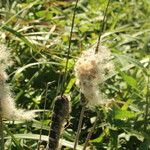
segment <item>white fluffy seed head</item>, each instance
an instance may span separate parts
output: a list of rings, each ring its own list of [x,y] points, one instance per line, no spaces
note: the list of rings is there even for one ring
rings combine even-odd
[[[105,47],[100,45],[99,50],[96,54],[95,52],[95,48],[93,48],[84,52],[83,53],[76,62],[74,70],[75,70],[76,81],[76,85],[80,88],[82,93],[83,93],[87,100],[88,101],[87,106],[90,106],[88,107],[104,104],[106,104],[108,101],[105,96],[101,91],[100,88],[100,84],[102,87],[102,85],[107,77],[111,74],[112,74],[114,70],[114,66],[111,60],[111,54],[109,50]]]
[[[6,68],[11,65],[12,62],[11,62],[9,53],[4,45],[0,45],[0,102],[1,112],[0,112],[3,118],[5,118],[9,120],[32,120],[35,116],[35,115],[34,111],[26,111],[21,109],[17,109],[15,105],[15,103],[8,85],[6,82],[7,78],[7,75],[5,71]]]
[[[6,69],[6,68],[12,64],[12,60],[11,62],[9,51],[7,50],[5,45],[0,45],[0,70],[2,71]]]
[[[2,113],[3,118],[10,120],[31,120],[35,117],[35,113],[32,111],[27,111],[22,109],[18,109],[16,108],[15,103],[13,97],[12,97],[8,86],[5,84],[3,88],[0,85],[0,90],[1,90],[0,94],[1,106],[2,110],[1,115]]]

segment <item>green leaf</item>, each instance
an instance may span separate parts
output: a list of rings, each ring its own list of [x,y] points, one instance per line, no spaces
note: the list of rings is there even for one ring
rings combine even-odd
[[[32,44],[27,38],[20,33],[7,26],[3,26],[3,30],[4,29],[9,32],[11,33],[20,39],[27,45],[32,48],[34,49],[32,50],[36,50],[37,49],[36,45]]]
[[[123,73],[122,72],[123,78],[128,84],[129,85],[135,89],[137,89],[137,85],[138,85],[136,80],[131,76],[127,75]]]
[[[21,72],[22,72],[26,69],[30,67],[41,65],[49,64],[52,65],[60,65],[60,64],[56,62],[57,63],[53,62],[34,62],[36,63],[31,63],[24,66],[20,68],[17,68],[19,69],[15,71],[15,74],[12,80],[12,81],[16,79],[20,76]]]
[[[39,134],[14,134],[13,136],[19,139],[23,139],[34,140],[39,140],[40,136]],[[70,148],[73,148],[74,147],[74,143],[66,140],[64,139],[60,139],[60,142],[61,144]],[[50,137],[43,135],[41,135],[41,140],[44,141],[48,141],[48,138]],[[83,148],[83,146],[79,145],[77,147],[78,150],[82,150]],[[10,139],[9,135],[8,137],[7,135],[6,139]],[[20,146],[21,149],[17,149],[19,150],[23,150],[22,146],[21,148]]]
[[[131,98],[130,100],[129,98],[124,104],[121,109],[123,110],[127,110],[129,106],[132,102]]]
[[[22,149],[23,150],[25,148],[22,147],[17,139],[17,137],[12,133],[11,132],[5,125],[4,128],[7,133],[13,141],[15,145],[17,150],[21,150]]]
[[[118,119],[122,120],[130,118],[132,118],[136,117],[137,114],[133,112],[125,110],[122,110],[117,108],[117,109],[114,110],[114,119]]]
[[[71,80],[69,82],[65,91],[65,93],[69,93],[71,90],[71,89],[73,86],[75,82],[75,78],[71,78]]]
[[[39,18],[40,17],[47,19],[51,19],[53,17],[52,13],[47,10],[43,10],[36,12],[36,14]]]
[[[90,141],[90,142],[95,143],[99,143],[103,141],[104,137],[108,135],[109,133],[109,128],[106,128],[98,138],[91,140]]]

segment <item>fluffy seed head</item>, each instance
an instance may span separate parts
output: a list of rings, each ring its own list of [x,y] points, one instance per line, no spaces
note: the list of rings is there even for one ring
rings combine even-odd
[[[9,66],[11,65],[12,61],[10,60],[10,56],[9,52],[4,45],[0,45],[0,70],[4,70],[5,69]]]
[[[99,87],[102,86],[102,85],[107,77],[114,71],[114,66],[111,60],[111,55],[110,51],[103,46],[101,46],[100,45],[99,50],[96,54],[93,48],[84,52],[79,58],[76,63],[75,68],[75,75],[77,79],[76,82],[77,86],[80,87],[81,91],[84,95],[86,98],[88,102],[87,106],[94,106],[107,103],[109,101],[107,100],[106,99],[104,93],[103,95]]]
[[[17,109],[15,106],[14,99],[13,101],[12,97],[8,96],[9,97],[5,97],[7,98],[3,100],[1,104],[2,110],[2,116],[7,119],[10,120],[32,120],[35,116],[35,115],[34,111],[26,111],[22,109]]]
[[[10,120],[30,120],[34,118],[35,116],[35,115],[34,111],[26,111],[21,109],[17,109],[15,105],[15,103],[8,85],[6,82],[7,78],[7,74],[6,74],[5,70],[10,64],[11,66],[11,62],[9,53],[4,45],[0,45],[0,77],[0,109],[2,117],[7,119]]]

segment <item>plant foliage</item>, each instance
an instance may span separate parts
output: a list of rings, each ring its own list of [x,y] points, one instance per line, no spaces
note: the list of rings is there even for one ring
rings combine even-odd
[[[72,18],[75,2],[74,0],[63,1],[61,0],[35,0],[2,0],[0,3],[0,26],[1,42],[5,44],[11,51],[12,55],[13,65],[7,70],[9,75],[9,81],[18,107],[37,110],[37,118],[31,122],[9,121],[4,122],[5,127],[4,131],[5,135],[5,148],[13,150],[30,149],[36,149],[40,134],[41,126],[43,127],[42,134],[42,145],[46,145],[47,136],[49,131],[50,118],[55,97],[60,93],[63,80],[64,70],[66,63],[69,38]],[[99,149],[140,150],[146,150],[150,149],[150,114],[149,110],[150,104],[150,22],[150,0],[112,0],[109,6],[105,31],[102,36],[102,44],[108,47],[113,54],[116,71],[112,76],[108,78],[104,86],[103,91],[109,97],[115,99],[110,109],[103,107],[99,108],[101,118],[97,124],[90,142],[90,149]],[[77,6],[76,15],[71,46],[71,53],[69,58],[68,69],[67,71],[68,75],[65,81],[65,93],[71,95],[72,110],[70,117],[70,124],[63,133],[64,140],[62,149],[71,149],[74,143],[79,117],[79,113],[81,110],[79,89],[75,86],[74,65],[77,59],[84,50],[88,50],[97,40],[106,5],[106,0],[81,0]],[[78,149],[82,149],[82,146],[96,116],[96,112],[88,109],[85,114]],[[45,99],[46,101],[46,106],[44,111]]]

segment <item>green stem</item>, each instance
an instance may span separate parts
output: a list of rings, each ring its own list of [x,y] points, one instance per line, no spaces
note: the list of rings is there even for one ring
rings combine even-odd
[[[71,47],[73,32],[75,19],[76,15],[76,11],[79,0],[76,0],[76,1],[74,9],[72,21],[70,34],[69,39],[69,46],[68,47],[67,56],[65,68],[64,70],[65,70],[64,72],[64,76],[62,80],[61,93],[61,97],[64,93],[66,88],[65,85],[67,79],[68,73],[67,74],[68,69],[69,57],[70,57]]]
[[[108,8],[111,0],[108,0],[107,5],[104,13],[104,17],[102,21],[102,27],[100,27],[100,30],[99,30],[99,37],[98,37],[98,42],[97,42],[97,45],[95,50],[95,53],[97,53],[99,49],[100,41],[101,41],[101,36],[102,36],[102,34],[104,32],[104,28],[107,21],[107,11],[108,11]],[[101,23],[100,23],[100,26],[101,26]],[[100,21],[101,22],[101,21]]]

